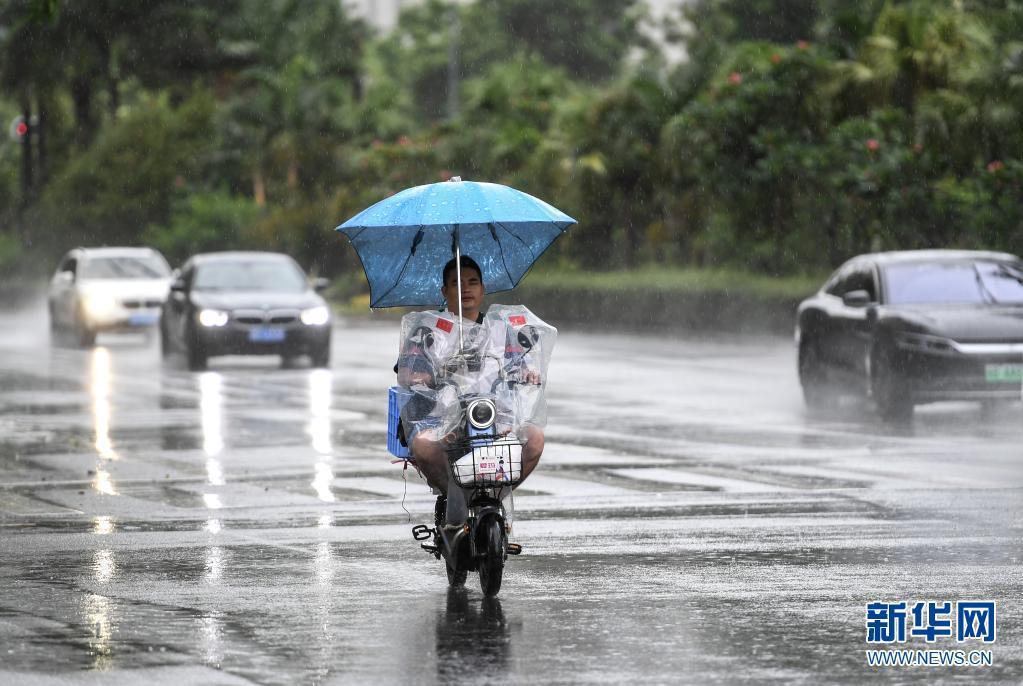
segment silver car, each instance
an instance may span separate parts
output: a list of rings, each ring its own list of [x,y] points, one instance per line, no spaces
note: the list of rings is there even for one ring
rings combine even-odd
[[[97,333],[103,331],[128,330],[153,331],[159,320],[161,306],[168,296],[171,270],[161,253],[149,248],[102,247],[74,249],[64,256],[49,284],[48,301],[52,342],[68,341],[83,348],[93,345]]]

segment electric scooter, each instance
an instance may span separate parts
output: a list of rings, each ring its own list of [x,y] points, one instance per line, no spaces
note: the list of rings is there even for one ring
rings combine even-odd
[[[496,596],[501,586],[506,556],[521,554],[521,545],[507,541],[512,527],[513,503],[512,488],[520,482],[522,465],[521,454],[522,444],[509,435],[499,436],[495,428],[497,412],[493,397],[475,395],[462,398],[465,420],[463,436],[456,439],[448,450],[449,478],[447,498],[439,499],[435,514],[435,527],[419,525],[413,528],[414,539],[421,541],[432,539],[432,543],[425,543],[420,547],[445,561],[449,585],[464,586],[469,571],[478,571],[482,593],[488,597]]]

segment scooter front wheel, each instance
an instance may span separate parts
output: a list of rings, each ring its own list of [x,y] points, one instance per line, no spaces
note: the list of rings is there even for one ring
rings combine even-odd
[[[501,587],[505,557],[505,541],[503,527],[497,516],[488,518],[481,526],[478,535],[478,549],[481,554],[479,562],[479,572],[481,589],[485,597],[492,597],[497,595]]]

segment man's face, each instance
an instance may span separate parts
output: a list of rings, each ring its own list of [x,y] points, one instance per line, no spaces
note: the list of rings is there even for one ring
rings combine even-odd
[[[458,303],[461,299],[463,315],[475,317],[481,307],[484,294],[484,290],[481,278],[478,272],[471,268],[462,268],[461,289],[457,283],[457,272],[453,270],[449,275],[442,289],[442,295],[446,300],[450,311],[457,312]]]

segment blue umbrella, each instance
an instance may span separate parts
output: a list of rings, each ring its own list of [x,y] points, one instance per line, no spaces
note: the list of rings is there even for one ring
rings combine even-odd
[[[407,189],[375,204],[339,226],[337,230],[347,235],[358,253],[370,286],[370,307],[375,308],[402,306],[432,306],[440,303],[441,268],[450,258],[464,254],[470,256],[480,265],[487,293],[499,292],[514,288],[537,259],[575,220],[540,199],[506,186],[491,183],[463,181],[457,176],[451,180]]]

